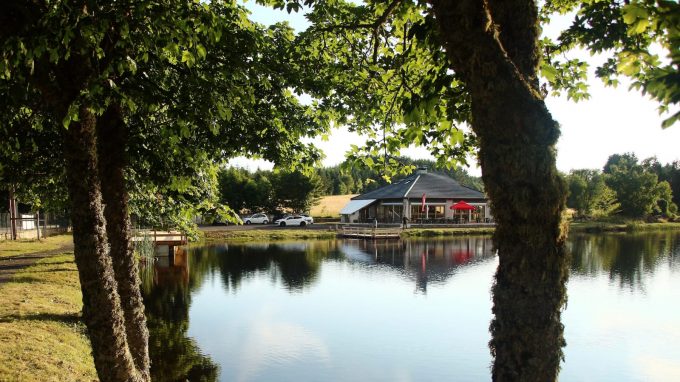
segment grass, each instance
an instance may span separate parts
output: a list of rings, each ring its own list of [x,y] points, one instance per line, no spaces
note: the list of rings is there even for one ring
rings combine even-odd
[[[35,239],[5,240],[0,241],[0,259],[28,253],[47,251],[54,250],[68,246],[72,244],[72,235],[58,235],[39,240]]]
[[[333,225],[329,225],[327,230],[319,229],[269,229],[247,230],[209,231],[205,232],[204,242],[210,242],[235,241],[265,241],[288,240],[321,239],[334,239],[337,235]],[[412,237],[437,237],[448,236],[469,235],[490,234],[494,232],[494,227],[456,227],[452,228],[411,228],[402,232],[401,236],[405,238]]]
[[[494,231],[494,227],[454,227],[450,228],[410,228],[402,233],[401,237],[439,237],[452,236],[469,235],[492,234]]]
[[[680,230],[680,223],[675,222],[655,223],[647,223],[639,221],[632,221],[613,222],[601,221],[573,222],[570,225],[570,232],[626,232],[649,231],[676,230]]]
[[[91,354],[91,348],[85,332],[85,327],[80,320],[82,304],[82,297],[76,268],[72,254],[62,254],[43,259],[32,266],[17,272],[11,281],[0,285],[0,381],[91,381],[97,378]],[[28,242],[26,248],[25,252],[34,252],[35,246]]]
[[[353,197],[358,194],[349,194],[347,195],[331,195],[322,197],[316,205],[312,207],[310,212],[311,216],[316,217],[324,217],[335,218],[339,219],[341,210],[349,201]]]
[[[205,231],[204,241],[208,242],[229,241],[251,241],[274,240],[285,240],[322,239],[336,238],[335,231],[319,229],[259,229],[255,230],[240,230],[218,231]]]

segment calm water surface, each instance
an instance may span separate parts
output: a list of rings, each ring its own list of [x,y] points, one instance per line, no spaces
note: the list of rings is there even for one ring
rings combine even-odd
[[[487,345],[490,339],[491,301],[490,290],[497,261],[488,237],[467,237],[453,240],[397,241],[326,240],[286,243],[230,244],[190,248],[171,259],[164,258],[144,271],[143,286],[151,335],[150,346],[155,380],[293,381],[489,381],[491,359]],[[573,258],[567,307],[563,315],[567,343],[560,381],[679,381],[680,374],[680,233],[573,236],[567,244]]]

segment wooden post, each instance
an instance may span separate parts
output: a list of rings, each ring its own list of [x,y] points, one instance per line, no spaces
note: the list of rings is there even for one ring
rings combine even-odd
[[[47,220],[48,214],[46,213],[43,218],[43,237],[47,237]]]
[[[17,240],[16,217],[16,201],[14,195],[14,188],[10,186],[9,193],[9,206],[10,220],[11,232],[12,240]]]
[[[36,216],[36,223],[37,239],[39,240],[41,239],[40,230],[40,216],[39,209],[36,213],[35,218]]]

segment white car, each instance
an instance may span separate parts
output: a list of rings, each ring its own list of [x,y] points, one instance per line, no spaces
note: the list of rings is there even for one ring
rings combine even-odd
[[[273,223],[282,227],[289,226],[307,226],[305,225],[310,224],[307,219],[310,217],[304,217],[300,215],[294,215],[286,217],[277,220]]]
[[[303,214],[299,215],[302,216],[308,224],[314,224],[314,220],[313,219],[310,215]]]
[[[267,224],[269,223],[269,219],[267,215],[262,213],[257,213],[247,217],[243,220],[245,225],[254,224]]]

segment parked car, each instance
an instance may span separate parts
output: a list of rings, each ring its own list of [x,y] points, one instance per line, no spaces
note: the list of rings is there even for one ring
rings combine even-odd
[[[287,226],[305,226],[312,223],[308,223],[307,218],[304,217],[300,215],[290,215],[292,216],[285,217],[277,220],[273,223],[282,227]]]
[[[267,224],[269,223],[269,219],[267,215],[263,213],[257,213],[243,219],[245,225],[253,224]]]
[[[313,219],[310,215],[304,214],[299,215],[306,219],[307,224],[314,224],[314,220]]]

